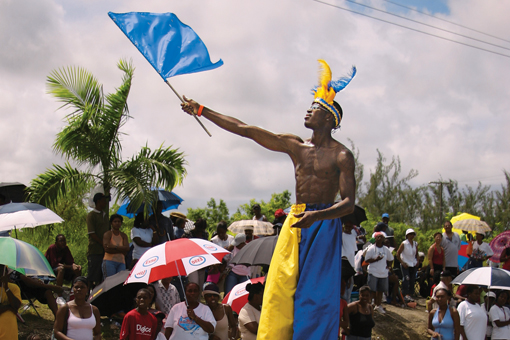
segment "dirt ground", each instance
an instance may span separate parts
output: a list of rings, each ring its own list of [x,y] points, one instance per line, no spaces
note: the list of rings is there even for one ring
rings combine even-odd
[[[425,299],[419,299],[417,308],[401,308],[390,305],[384,305],[387,311],[384,315],[378,313],[374,313],[376,325],[373,331],[372,338],[380,340],[398,340],[402,339],[425,340],[431,338],[426,334],[427,326],[427,315],[425,312]],[[42,305],[36,301],[35,305],[41,317],[37,316],[32,308],[23,314],[25,324],[18,321],[19,339],[25,340],[27,336],[33,333],[39,334],[42,340],[50,339],[54,320],[53,315],[46,305]],[[108,318],[102,318],[103,330],[103,339],[108,340],[119,339],[120,329],[112,329]],[[28,303],[24,299],[23,304]]]

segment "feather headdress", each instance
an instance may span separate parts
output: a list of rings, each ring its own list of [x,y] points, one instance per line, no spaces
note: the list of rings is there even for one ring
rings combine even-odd
[[[319,75],[319,85],[313,88],[314,97],[314,101],[320,104],[334,115],[335,121],[335,127],[339,126],[342,115],[333,104],[336,94],[347,86],[356,74],[356,67],[353,65],[350,75],[345,77],[339,78],[338,80],[332,81],[332,73],[328,64],[323,60],[318,60],[320,64]]]

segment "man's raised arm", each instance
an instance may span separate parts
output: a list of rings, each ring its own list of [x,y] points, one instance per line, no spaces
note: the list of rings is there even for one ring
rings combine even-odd
[[[267,149],[280,152],[291,153],[292,145],[296,145],[303,142],[302,139],[297,136],[286,134],[282,135],[273,133],[258,127],[248,125],[241,121],[233,117],[223,115],[210,109],[203,107],[201,115],[223,129],[243,137],[251,139]],[[197,113],[201,105],[194,100],[183,97],[186,102],[181,104],[182,109],[189,114]]]

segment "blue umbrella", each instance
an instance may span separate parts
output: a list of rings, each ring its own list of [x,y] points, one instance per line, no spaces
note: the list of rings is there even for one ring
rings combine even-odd
[[[157,189],[158,196],[158,200],[162,202],[163,206],[163,212],[168,210],[175,209],[180,205],[183,200],[176,193],[165,191],[167,190]],[[118,209],[117,214],[119,214],[127,217],[132,218],[137,214],[144,211],[144,203],[134,212],[130,209],[129,204],[130,206],[130,202],[127,198],[124,202],[122,206]]]

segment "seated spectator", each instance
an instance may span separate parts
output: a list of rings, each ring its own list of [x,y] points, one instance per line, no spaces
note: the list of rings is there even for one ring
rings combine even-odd
[[[175,223],[174,227],[174,234],[176,239],[182,238],[185,233],[184,227],[185,229],[186,220],[181,218],[178,218]]]
[[[233,245],[232,247],[231,244],[234,239],[235,238],[231,235],[227,234],[227,223],[224,221],[220,221],[217,225],[216,232],[217,230],[217,235],[212,238],[211,242],[224,248],[230,251],[233,249]]]
[[[61,295],[64,290],[64,287],[44,283],[40,280],[34,278],[28,277],[14,270],[10,272],[10,280],[14,283],[18,285],[21,291],[21,296],[25,299],[31,299],[36,298],[41,304],[47,304],[55,317],[57,312],[58,307],[53,293],[54,292]]]
[[[18,340],[18,328],[16,314],[21,305],[21,301],[20,288],[15,284],[9,282],[9,276],[6,272],[6,267],[2,264],[0,264],[0,326],[0,339],[11,340]]]
[[[103,244],[105,252],[103,260],[103,273],[104,279],[126,269],[125,259],[125,255],[129,250],[129,242],[126,234],[120,231],[123,220],[123,216],[114,213],[110,218],[111,230],[106,232],[103,237]]]
[[[136,215],[134,223],[134,226],[131,231],[131,238],[133,242],[134,250],[133,248],[132,259],[130,267],[132,269],[140,258],[146,251],[152,247],[153,243],[153,230],[149,226],[148,220],[144,218],[143,212]]]
[[[348,308],[350,325],[349,327],[350,333],[346,338],[348,340],[371,339],[372,329],[375,325],[373,314],[373,308],[371,304],[371,290],[369,286],[364,286],[359,289],[359,300],[348,304]]]
[[[56,285],[62,287],[64,280],[72,282],[76,277],[81,276],[82,266],[75,264],[74,259],[66,242],[66,237],[62,234],[58,234],[55,239],[55,243],[49,246],[45,254],[46,259],[47,259],[56,275]]]
[[[178,290],[175,286],[171,284],[173,277],[169,277],[158,281],[151,285],[155,288],[156,294],[156,309],[162,312],[167,316],[172,307],[181,301]]]

